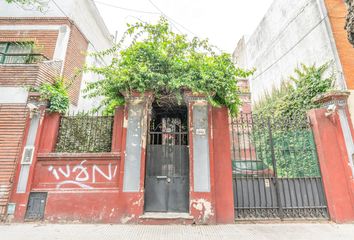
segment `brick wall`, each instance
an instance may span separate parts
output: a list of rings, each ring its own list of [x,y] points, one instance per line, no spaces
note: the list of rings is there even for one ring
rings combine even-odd
[[[64,75],[68,80],[70,85],[69,92],[69,96],[72,104],[77,105],[79,98],[81,81],[82,79],[82,74],[78,74],[78,71],[81,69],[85,62],[86,57],[85,54],[88,48],[88,42],[77,28],[76,26],[72,26],[71,29],[70,38],[69,42],[65,61],[64,66]]]
[[[82,75],[77,73],[82,67],[85,62],[85,53],[88,48],[88,41],[74,23],[67,18],[0,18],[0,25],[66,25],[70,27],[70,37],[64,63],[64,77],[68,79],[70,100],[72,104],[77,105],[79,97]],[[16,31],[4,30],[0,30],[0,42],[11,41],[34,41],[38,47],[38,52],[43,54],[51,59],[54,53],[58,35],[58,31],[54,30],[20,30]],[[33,80],[34,77],[31,75],[33,71],[33,67],[28,68],[29,73],[23,73],[23,75],[17,74],[17,77],[21,80],[17,81],[22,83],[26,79]],[[12,73],[13,69],[8,69],[6,73]],[[0,69],[0,79],[2,74],[1,70],[6,69]]]
[[[20,64],[4,65],[0,65],[0,86],[38,86],[42,83],[47,82],[53,82],[55,77],[60,74],[61,67],[62,61],[46,61],[36,64]]]
[[[10,188],[11,190],[12,179],[17,160],[19,156],[20,145],[22,141],[25,124],[25,118],[27,114],[27,110],[25,104],[7,104],[9,105],[0,104],[0,219],[5,212],[6,206],[9,196]]]
[[[242,113],[251,113],[251,96],[249,84],[249,80],[247,79],[238,79],[237,85],[238,85],[240,93],[240,98],[241,102],[240,111],[242,111]]]
[[[334,36],[337,49],[342,66],[343,67],[344,75],[348,89],[354,90],[354,48],[349,42],[347,38],[347,33],[344,28],[345,24],[345,18],[347,11],[346,5],[343,0],[325,0],[326,5],[329,16],[330,22],[332,27],[332,31]]]
[[[41,53],[48,58],[52,59],[54,52],[58,35],[58,31],[54,30],[34,30],[20,31],[16,31],[0,30],[0,42],[34,42],[36,47],[35,52]]]

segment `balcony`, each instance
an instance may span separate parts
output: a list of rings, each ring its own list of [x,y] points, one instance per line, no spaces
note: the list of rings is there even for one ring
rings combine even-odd
[[[3,53],[0,52],[0,87],[15,86],[21,87],[26,86],[38,86],[42,83],[47,82],[53,82],[55,77],[60,75],[62,65],[62,61],[49,60],[48,58],[41,54],[25,54]]]

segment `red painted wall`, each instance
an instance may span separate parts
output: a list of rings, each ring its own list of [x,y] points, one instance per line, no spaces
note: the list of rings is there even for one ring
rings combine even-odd
[[[146,141],[142,140],[140,191],[132,193],[122,191],[123,185],[124,168],[128,113],[128,106],[117,108],[114,119],[112,142],[112,152],[108,153],[54,153],[61,117],[57,114],[45,114],[40,124],[37,135],[36,146],[38,146],[31,169],[27,192],[23,194],[13,194],[12,200],[17,206],[15,217],[14,221],[23,221],[30,192],[48,192],[45,210],[44,219],[51,222],[74,221],[93,223],[150,223],[155,221],[145,221],[139,218],[144,212],[144,194]],[[208,108],[209,131],[210,176],[211,192],[194,192],[193,185],[193,129],[192,108],[194,103],[189,103],[190,149],[190,214],[194,220],[186,220],[189,224],[193,221],[198,224],[233,223],[234,219],[234,214],[232,184],[232,174],[228,113],[226,108]],[[145,110],[144,121],[148,122],[148,103]],[[175,223],[180,221],[162,220],[155,223]],[[16,172],[16,185],[19,171]],[[147,126],[142,126],[144,132]]]
[[[215,200],[216,222],[219,223],[229,224],[234,223],[234,204],[233,191],[232,170],[231,153],[230,134],[228,112],[228,110],[225,106],[220,108],[213,108],[212,112],[213,116],[213,138],[215,169]]]
[[[329,213],[331,220],[338,223],[342,223],[354,221],[354,181],[348,161],[342,130],[340,124],[340,120],[337,114],[332,117],[326,117],[325,115],[326,109],[316,109],[311,111],[307,114],[310,117],[314,134],[318,155],[323,181],[325,191],[327,199]]]

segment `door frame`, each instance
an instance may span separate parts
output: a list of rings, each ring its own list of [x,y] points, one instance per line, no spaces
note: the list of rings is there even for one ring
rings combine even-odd
[[[180,212],[183,213],[190,213],[190,209],[191,189],[191,173],[190,144],[189,117],[189,113],[188,106],[184,105],[183,106],[179,106],[179,108],[183,108],[184,110],[183,115],[184,113],[186,131],[185,129],[187,142],[186,148],[187,146],[187,151],[186,151],[188,155],[186,159],[188,163],[188,165],[186,177],[188,182],[188,186],[186,191],[187,197],[186,202],[187,200],[187,208],[185,212]],[[151,112],[148,116],[147,120],[148,120],[147,134],[145,154],[146,158],[145,162],[144,177],[144,205],[143,210],[146,214],[153,211],[147,211],[146,208],[146,185],[148,167],[149,155],[149,148],[148,146],[150,142],[150,129],[153,118]],[[168,208],[167,211],[161,213],[174,213],[169,211],[168,212]]]

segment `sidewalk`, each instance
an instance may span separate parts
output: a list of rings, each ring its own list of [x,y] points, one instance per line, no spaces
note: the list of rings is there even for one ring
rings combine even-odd
[[[0,240],[57,240],[61,239],[70,240],[119,240],[123,239],[132,240],[144,239],[149,240],[200,240],[198,239],[209,240],[272,240],[318,240],[354,240],[354,225],[339,225],[327,223],[315,224],[294,223],[290,224],[242,224],[209,226],[192,226],[174,225],[158,226],[136,225],[105,225],[83,224],[22,224],[0,225]]]

